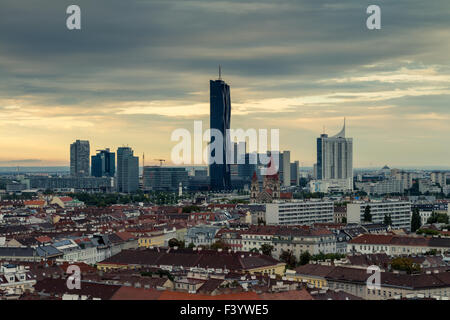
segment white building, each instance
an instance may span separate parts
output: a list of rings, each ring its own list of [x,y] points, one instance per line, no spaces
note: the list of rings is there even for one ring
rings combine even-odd
[[[316,179],[319,180],[353,180],[353,142],[352,138],[345,138],[345,121],[344,119],[344,125],[342,130],[337,135],[330,137],[326,134],[322,134],[317,140],[317,156]],[[353,190],[353,185],[351,182],[351,190]]]
[[[445,187],[447,185],[446,181],[447,177],[447,172],[432,172],[430,177],[432,182],[441,186],[441,187]]]
[[[419,192],[424,194],[425,193],[440,193],[442,190],[440,186],[429,179],[419,179],[419,183],[418,181],[419,187]]]
[[[392,228],[397,229],[401,228],[410,229],[411,219],[411,204],[409,201],[389,200],[385,200],[381,201],[372,201],[368,202],[360,201],[347,204],[347,222],[361,224],[364,220],[364,214],[366,206],[370,206],[370,212],[372,216],[372,223],[383,223],[385,215],[390,215],[392,222]]]
[[[356,182],[356,187],[357,189],[365,192],[369,195],[374,194],[379,195],[397,193],[404,193],[405,189],[403,180],[395,179],[389,179],[373,183],[368,183]]]
[[[318,192],[322,193],[339,192],[344,192],[353,191],[353,183],[352,179],[330,179],[326,180],[311,180],[309,183],[309,192],[313,193]]]
[[[29,269],[22,266],[11,264],[3,264],[0,268],[0,291],[3,291],[9,294],[15,294],[19,295],[23,293],[27,290],[33,291],[33,287],[36,283],[35,279],[32,275]]]
[[[412,182],[415,175],[414,173],[410,172],[401,171],[397,169],[392,169],[391,172],[391,176],[394,178],[403,182],[403,185],[405,189],[409,189],[411,188],[413,183]]]
[[[268,225],[310,225],[314,223],[326,223],[333,222],[334,206],[333,201],[313,200],[307,201],[277,202],[266,204],[266,218],[265,220]]]

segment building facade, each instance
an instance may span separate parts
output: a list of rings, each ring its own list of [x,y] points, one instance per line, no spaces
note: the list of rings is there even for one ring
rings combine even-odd
[[[386,200],[382,201],[372,201],[368,202],[362,201],[347,204],[347,222],[360,224],[364,222],[364,215],[367,205],[370,209],[370,213],[372,216],[371,222],[380,224],[384,223],[385,215],[390,217],[392,222],[391,227],[395,229],[403,228],[409,230],[411,222],[411,203],[408,201]]]
[[[90,146],[89,141],[81,140],[77,140],[70,145],[70,172],[71,176],[89,176],[90,172],[89,168],[90,156]]]
[[[230,128],[231,111],[230,90],[229,85],[222,80],[219,75],[219,80],[210,80],[210,128],[217,130],[222,134],[223,142],[221,146],[217,145],[216,147],[221,149],[222,154],[221,163],[213,163],[209,165],[210,185],[212,190],[220,190],[229,189],[231,186],[231,173],[230,165],[227,161],[227,156],[228,152],[231,147],[228,137],[227,132]],[[212,149],[211,152],[211,157],[216,157],[216,150]],[[215,139],[212,131],[211,134],[211,144],[214,144]]]
[[[91,175],[95,177],[115,177],[115,153],[111,152],[108,148],[104,150],[98,150],[98,153],[94,156],[91,157]]]
[[[353,180],[353,138],[346,138],[345,133],[345,120],[344,122],[344,127],[337,135],[330,137],[326,134],[322,134],[317,140],[317,155],[316,178],[318,180]]]
[[[270,203],[266,204],[266,223],[270,225],[310,225],[314,223],[330,223],[334,221],[334,205],[332,201],[324,201],[320,200],[316,201],[311,200],[309,201],[300,201],[284,202]]]
[[[145,166],[143,170],[143,185],[145,190],[172,191],[177,190],[181,184],[182,187],[187,187],[188,181],[188,173],[185,168],[181,167],[174,167],[152,166]]]
[[[120,147],[117,151],[117,192],[129,193],[136,192],[139,187],[139,161],[138,157],[134,156],[132,148],[126,147]]]

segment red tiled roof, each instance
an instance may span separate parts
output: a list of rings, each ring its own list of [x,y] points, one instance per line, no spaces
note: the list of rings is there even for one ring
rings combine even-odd
[[[155,289],[134,288],[136,287],[123,286],[115,292],[111,299],[112,300],[158,300],[163,292]]]
[[[274,293],[263,293],[259,296],[261,300],[313,300],[313,298],[310,294],[306,289],[301,289],[303,290],[293,290],[284,292]]]
[[[366,244],[390,244],[394,236],[393,235],[389,235],[369,234],[363,234],[349,241],[349,243]]]
[[[136,238],[132,233],[128,232],[117,232],[116,235],[121,239],[124,241],[127,241],[131,239],[135,239]]]
[[[45,205],[45,201],[43,200],[26,200],[25,202],[24,200],[24,205],[38,205],[42,206]]]
[[[198,294],[191,294],[182,292],[164,291],[157,300],[259,300],[258,294],[254,292],[245,292],[225,294],[216,295],[214,296]]]
[[[281,192],[280,195],[280,199],[292,199],[292,192]]]
[[[53,240],[50,237],[46,236],[40,236],[35,238],[38,242],[43,243],[47,242],[51,242]]]
[[[60,197],[59,199],[63,202],[69,202],[73,200],[71,197]]]

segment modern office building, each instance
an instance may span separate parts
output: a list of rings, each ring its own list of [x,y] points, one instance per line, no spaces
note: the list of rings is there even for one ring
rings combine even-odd
[[[30,184],[31,188],[36,189],[42,190],[65,191],[73,190],[74,191],[104,192],[111,192],[114,187],[114,179],[111,177],[68,177],[70,176],[62,177],[34,176],[30,178]]]
[[[266,223],[269,225],[310,225],[314,223],[332,223],[334,220],[333,216],[334,212],[334,205],[332,201],[314,200],[308,201],[296,201],[288,202],[266,203]]]
[[[280,153],[279,154],[279,174],[281,185],[285,187],[289,187],[291,184],[291,175],[290,168],[291,170],[290,159],[290,151],[284,151]]]
[[[296,162],[290,163],[290,184],[291,186],[295,186],[299,185],[300,174],[300,170],[299,161],[294,161]]]
[[[91,175],[95,177],[114,177],[115,173],[115,153],[110,151],[108,148],[104,150],[96,150],[98,151],[96,155],[91,157]]]
[[[252,154],[246,153],[244,157],[245,164],[239,164],[238,167],[238,176],[244,180],[248,181],[246,182],[251,182],[252,177],[254,172],[257,172],[257,165],[256,163],[252,163],[252,157],[256,157],[256,154],[250,155]]]
[[[153,166],[145,166],[143,170],[143,185],[145,190],[172,191],[178,190],[180,183],[183,188],[188,186],[188,172],[185,168],[181,167],[175,167]]]
[[[353,142],[352,138],[346,138],[345,133],[346,126],[344,121],[344,125],[342,130],[337,135],[330,137],[326,134],[322,134],[317,140],[317,156],[316,179],[319,180],[353,180]],[[352,186],[354,184],[348,184]]]
[[[216,163],[210,164],[209,172],[210,176],[210,185],[212,190],[219,190],[230,189],[231,185],[231,178],[230,165],[227,161],[227,152],[230,148],[229,142],[227,136],[227,132],[230,128],[231,109],[230,92],[230,87],[221,78],[219,70],[219,80],[210,80],[210,128],[218,130],[221,132],[223,138],[222,153],[222,159],[221,163]],[[212,157],[216,157],[216,152],[212,149],[211,154]],[[211,134],[211,143],[214,143],[213,134]]]
[[[139,161],[138,157],[134,156],[132,148],[126,147],[119,147],[117,151],[117,188],[118,192],[129,193],[136,192],[139,187]]]
[[[372,219],[370,223],[376,223],[380,224],[384,223],[384,219],[385,215],[390,216],[392,223],[391,227],[395,229],[403,228],[409,230],[411,222],[411,204],[409,201],[389,200],[373,200],[369,202],[360,201],[347,204],[347,222],[360,224],[364,222],[364,214],[367,206],[370,206],[370,214],[372,215]]]
[[[90,175],[89,165],[90,161],[90,146],[89,141],[81,140],[77,140],[70,145],[70,172],[71,176],[77,176],[75,177],[86,176]]]

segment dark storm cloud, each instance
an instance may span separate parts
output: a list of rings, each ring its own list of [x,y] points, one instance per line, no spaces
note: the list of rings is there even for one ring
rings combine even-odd
[[[232,86],[233,126],[255,125],[281,128],[285,146],[301,159],[313,158],[315,137],[323,124],[339,131],[344,115],[360,138],[365,149],[355,161],[371,161],[385,151],[400,151],[380,140],[378,134],[383,133],[387,140],[393,135],[409,141],[422,141],[417,135],[428,130],[441,130],[433,141],[443,142],[448,135],[450,80],[449,60],[450,42],[450,3],[446,0],[344,0],[230,0],[226,1],[204,0],[34,0],[1,0],[0,8],[0,133],[15,138],[0,141],[3,150],[11,150],[8,159],[33,158],[66,160],[67,144],[75,138],[93,139],[102,146],[133,142],[142,151],[167,154],[169,134],[174,127],[191,127],[193,115],[208,122],[208,80],[217,77],[217,65],[222,64],[224,78]],[[82,14],[82,31],[69,31],[66,27],[66,8],[73,4],[80,5]],[[370,31],[366,28],[366,8],[373,3],[382,8],[382,30]],[[30,142],[28,154],[19,155],[15,146]],[[450,155],[440,151],[432,160],[447,159]],[[40,151],[50,140],[52,149]],[[439,119],[431,125],[420,120]],[[430,143],[428,155],[442,148],[434,150]],[[408,162],[409,156],[405,153],[403,161]]]
[[[445,0],[430,3],[421,1],[377,1],[382,8],[383,32],[372,33],[365,28],[365,9],[370,2],[348,1],[336,5],[334,1],[175,1],[171,0],[157,1],[122,0],[76,1],[82,11],[82,31],[68,31],[65,27],[66,7],[74,2],[42,0],[25,3],[14,0],[3,0],[0,15],[1,95],[33,94],[41,97],[45,103],[71,104],[108,98],[138,100],[142,99],[185,98],[188,92],[200,90],[183,80],[188,77],[214,76],[216,66],[221,63],[227,75],[249,79],[261,77],[313,79],[335,76],[350,68],[385,60],[412,56],[423,52],[423,43],[433,45],[434,37],[417,40],[413,35],[419,32],[433,32],[443,26],[448,26],[448,11],[441,9],[449,6]],[[249,80],[248,89],[255,89]],[[150,71],[141,76],[138,71]],[[285,52],[276,48],[288,48]],[[289,91],[289,87],[278,88]],[[93,82],[89,88],[86,83]]]

